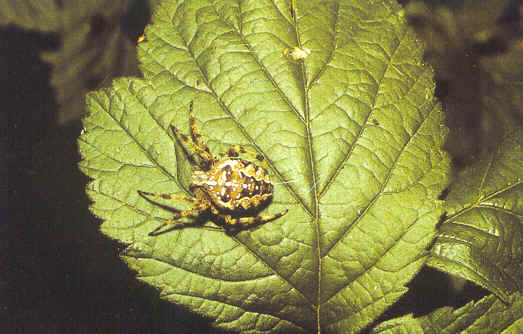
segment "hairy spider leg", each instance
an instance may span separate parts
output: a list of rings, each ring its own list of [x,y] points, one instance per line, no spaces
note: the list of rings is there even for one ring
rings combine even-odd
[[[147,192],[139,190],[138,189],[138,193],[141,195],[145,195],[150,196],[178,201],[185,201],[194,204],[198,204],[202,201],[194,197],[189,196],[179,195],[171,193],[167,194],[162,194]]]
[[[267,163],[263,155],[253,152],[248,150],[242,146],[238,145],[234,145],[229,147],[228,151],[221,153],[218,155],[218,159],[222,159],[225,157],[238,157],[240,153],[244,154],[251,158],[256,159],[262,162],[264,168],[267,168]]]
[[[227,224],[232,225],[237,225],[235,224],[244,225],[250,225],[258,223],[265,223],[274,220],[283,216],[288,212],[288,208],[279,213],[272,215],[261,216],[249,217],[239,217],[235,218],[230,215],[219,214],[224,219]]]
[[[157,231],[163,228],[164,226],[172,224],[177,220],[186,217],[196,217],[202,212],[208,209],[209,205],[208,203],[202,203],[202,201],[194,197],[174,194],[161,194],[142,191],[138,190],[140,195],[144,195],[167,199],[178,201],[185,201],[196,205],[196,207],[188,210],[181,211],[158,227],[149,233],[150,236],[154,235]]]
[[[180,131],[173,125],[171,123],[171,128],[173,132],[177,137],[181,139],[183,143],[187,146],[202,159],[205,163],[210,164],[214,161],[212,155],[203,148],[194,142],[188,137]]]
[[[245,154],[262,162],[265,161],[264,157],[261,155],[254,152],[248,150],[244,147],[239,145],[234,145],[229,148],[228,153],[231,156],[238,156],[239,154],[240,153]]]
[[[148,234],[150,236],[154,236],[159,230],[168,225],[175,224],[176,224],[176,221],[182,218],[186,217],[190,217],[194,218],[199,216],[202,212],[206,211],[210,207],[210,203],[206,202],[201,202],[203,203],[200,203],[195,207],[194,208],[182,211],[176,214],[172,217],[164,222]]]
[[[210,151],[208,146],[204,140],[203,139],[196,126],[196,121],[193,114],[193,101],[191,101],[189,107],[189,118],[191,134],[192,137],[197,146],[198,146],[205,151],[210,154]]]

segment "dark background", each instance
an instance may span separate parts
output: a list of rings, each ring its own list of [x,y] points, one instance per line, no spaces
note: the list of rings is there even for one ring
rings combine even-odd
[[[84,191],[88,178],[78,170],[77,164],[80,159],[76,141],[82,128],[80,119],[61,126],[57,124],[58,108],[50,82],[51,66],[40,59],[41,51],[58,49],[60,42],[57,35],[25,31],[12,26],[0,27],[0,65],[2,80],[0,106],[1,110],[2,202],[1,244],[0,297],[0,332],[7,333],[223,333],[210,327],[210,322],[160,299],[157,290],[136,280],[133,274],[118,256],[123,246],[105,237],[98,229],[101,222],[91,215],[88,209],[89,201]]]
[[[0,67],[2,71],[1,104],[2,203],[4,216],[1,225],[0,329],[7,333],[222,333],[211,327],[209,321],[193,314],[180,307],[161,300],[156,290],[136,280],[133,272],[118,258],[123,246],[103,235],[99,230],[100,223],[88,210],[89,202],[84,190],[88,179],[77,168],[79,157],[76,140],[82,128],[80,119],[60,126],[57,122],[58,106],[50,82],[51,66],[40,60],[40,53],[45,50],[54,50],[60,47],[60,36],[22,30],[13,26],[0,27]],[[469,284],[459,291],[454,290],[446,276],[426,267],[410,284],[411,290],[377,321],[413,312],[417,315],[423,315],[445,305],[459,307],[472,300],[478,300],[488,292]],[[135,27],[135,32],[143,31],[143,25]],[[128,38],[134,39],[140,34],[134,33]]]

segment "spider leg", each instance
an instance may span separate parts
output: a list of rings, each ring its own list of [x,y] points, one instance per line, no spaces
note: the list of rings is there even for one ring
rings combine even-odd
[[[194,141],[198,147],[203,150],[210,154],[210,151],[208,146],[204,140],[203,139],[196,126],[196,121],[193,114],[193,101],[190,102],[189,112],[189,116],[191,135],[193,137]]]
[[[272,215],[261,216],[247,217],[243,217],[235,218],[230,215],[221,215],[222,217],[228,225],[250,225],[260,223],[265,223],[274,220],[283,216],[288,212],[288,208],[279,213]]]
[[[172,124],[171,123],[171,128],[173,132],[177,137],[181,139],[183,143],[187,146],[194,152],[204,161],[207,163],[212,163],[213,159],[212,155],[208,152],[207,153],[206,149],[201,147],[194,142],[188,137],[179,130]]]
[[[167,225],[176,224],[176,221],[182,218],[187,217],[194,217],[192,218],[198,217],[201,213],[205,211],[209,208],[209,204],[207,203],[200,203],[194,208],[182,211],[176,214],[172,217],[164,222],[148,234],[150,236],[155,236],[158,231]]]
[[[222,155],[232,157],[238,157],[240,153],[244,154],[250,157],[251,158],[256,159],[263,163],[264,167],[267,168],[267,163],[263,155],[248,150],[244,147],[240,145],[234,145],[229,147],[228,151],[222,154]]]
[[[164,194],[152,193],[138,190],[138,193],[143,196],[143,195],[156,197],[160,198],[169,199],[176,201],[185,201],[194,204],[198,204],[201,202],[197,198],[189,196],[180,195],[174,194]]]
[[[291,0],[291,4],[290,9],[291,16],[294,20],[296,17],[296,7],[295,0]]]

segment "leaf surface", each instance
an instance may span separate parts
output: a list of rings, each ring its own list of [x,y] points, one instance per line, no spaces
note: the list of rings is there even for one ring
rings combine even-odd
[[[439,227],[440,232],[433,248],[428,264],[433,267],[446,272],[472,281],[496,294],[505,301],[512,292],[523,291],[523,205],[523,185],[521,179],[523,167],[523,151],[521,147],[523,136],[522,128],[516,128],[491,152],[487,154],[475,164],[461,172],[457,177],[457,182],[452,185],[446,202],[447,218]]]
[[[415,318],[411,315],[387,321],[377,326],[372,332],[376,334],[410,334],[414,333],[435,334],[451,334],[455,333],[472,334],[490,334],[494,333],[507,334],[521,333],[523,330],[523,298],[520,293],[515,293],[507,298],[508,304],[506,304],[500,300],[494,295],[487,296],[477,302],[471,302],[457,310],[450,307],[444,307],[437,310],[426,316]]]
[[[144,79],[128,78],[115,81],[113,87],[88,94],[89,112],[79,144],[84,159],[80,164],[82,170],[93,179],[86,190],[93,201],[91,212],[105,220],[101,231],[129,245],[124,259],[138,272],[138,278],[160,289],[163,297],[213,319],[218,327],[244,332],[319,333],[353,333],[363,329],[407,290],[406,285],[426,261],[426,249],[435,234],[435,226],[442,211],[437,197],[445,186],[449,163],[441,148],[446,133],[439,105],[433,96],[432,70],[421,63],[422,48],[406,25],[400,8],[395,2],[323,1],[298,1],[295,15],[291,15],[289,2],[257,1],[164,1],[157,9],[138,52]],[[264,156],[275,188],[273,202],[260,214],[273,214],[289,208],[288,215],[268,223],[233,235],[199,226],[181,228],[153,237],[147,234],[174,213],[139,196],[137,191],[191,195],[189,191],[192,169],[189,159],[169,128],[171,123],[188,135],[188,107],[193,100],[196,124],[214,154],[227,150],[230,145],[240,144]],[[302,62],[282,57],[283,49],[297,46],[312,51]],[[184,202],[159,202],[181,211],[190,207]]]

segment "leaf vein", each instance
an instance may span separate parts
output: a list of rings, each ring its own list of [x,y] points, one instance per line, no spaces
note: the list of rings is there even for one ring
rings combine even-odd
[[[333,29],[334,33],[332,47],[324,63],[313,78],[311,80],[307,87],[307,91],[319,80],[321,76],[326,70],[328,66],[332,60],[337,46],[337,42],[336,37],[338,30],[337,25],[338,27],[340,13],[339,2],[335,2],[335,13],[333,23]]]
[[[376,264],[391,250],[398,245],[398,243],[409,231],[411,227],[417,223],[419,219],[415,219],[401,234],[399,234],[397,238],[392,242],[390,244],[387,248],[385,248],[381,255],[376,257],[372,263],[366,268],[356,277],[356,276],[351,279],[347,279],[347,280],[340,288],[333,292],[331,296],[327,297],[323,304],[327,303],[329,300],[335,296],[352,283],[375,267]],[[425,256],[423,253],[422,257]],[[413,262],[417,260],[416,258]],[[401,267],[398,271],[402,269]]]
[[[384,190],[388,184],[392,176],[392,172],[402,154],[405,150],[408,145],[413,139],[416,135],[419,130],[426,121],[430,118],[430,114],[438,109],[434,106],[431,110],[429,114],[424,119],[405,143],[401,149],[398,153],[392,164],[391,168],[388,168],[388,171],[384,181],[381,185],[379,190],[376,194],[363,209],[360,215],[356,219],[355,221],[349,224],[338,240],[325,250],[325,255],[333,248],[351,231],[352,227],[356,225],[359,220],[366,214],[378,199],[382,195],[384,194]]]
[[[103,108],[102,102],[97,99],[96,95],[91,95],[98,104],[100,108],[106,112],[113,120],[125,133],[128,137],[132,139],[137,146],[147,157],[155,166],[157,168],[165,175],[174,182],[182,189],[184,189],[178,182],[177,178],[176,178],[163,167],[141,144],[121,123],[110,111],[112,108],[113,100],[109,98],[109,105],[107,109]],[[136,100],[143,105],[137,98]],[[117,91],[114,92],[117,93]]]
[[[522,184],[522,180],[515,183],[502,188],[491,193],[483,197],[479,194],[479,198],[475,202],[470,204],[446,219],[444,223],[453,221],[458,217],[478,207],[486,208],[491,209],[499,209],[503,211],[508,213],[513,211],[504,208],[500,208],[493,204],[487,204],[486,201],[490,200],[503,193],[509,190]],[[517,212],[515,212],[516,217],[521,215]]]
[[[280,320],[281,321],[287,322],[296,327],[307,333],[306,329],[299,325],[295,323],[291,320],[283,318],[280,316],[267,312],[251,311],[241,306],[226,302],[221,300],[213,299],[206,297],[197,296],[193,295],[179,293],[173,292],[168,292],[170,293],[163,294],[162,297],[167,297],[172,295],[176,295],[186,297],[205,300],[222,304],[238,308],[244,311],[249,313],[253,313],[261,315],[266,315],[271,316]]]
[[[231,31],[237,34],[241,41],[248,51],[247,53],[251,56],[254,61],[258,66],[260,70],[275,89],[275,90],[283,101],[288,105],[290,109],[301,122],[305,125],[305,120],[300,114],[297,109],[292,103],[285,93],[282,90],[270,72],[260,60],[253,49],[252,45],[248,41],[243,33],[239,31],[226,20],[224,20],[216,10],[217,9],[213,6],[216,14],[221,20],[221,21],[231,29]]]
[[[325,184],[324,188],[320,192],[319,197],[323,197],[330,187],[343,168],[345,164],[351,157],[357,145],[359,139],[361,139],[367,123],[373,113],[382,84],[386,74],[392,61],[393,57],[391,57],[386,69],[383,71],[383,75],[377,82],[377,88],[372,105],[369,109],[369,112],[364,120],[359,132],[355,137],[354,141],[350,148],[342,160],[331,175]],[[393,56],[399,48],[407,33],[407,31],[405,28],[404,34],[393,52]],[[417,81],[412,84],[414,85]],[[390,169],[389,172],[390,175]]]

